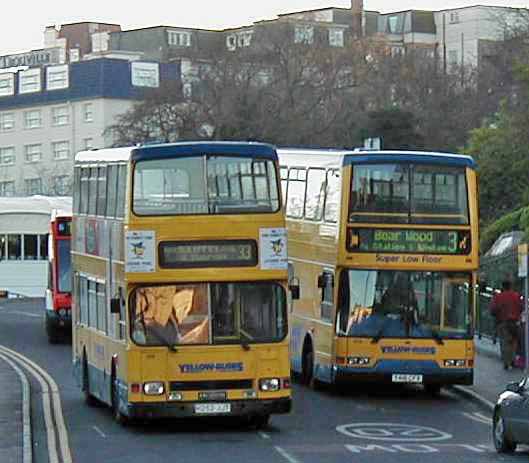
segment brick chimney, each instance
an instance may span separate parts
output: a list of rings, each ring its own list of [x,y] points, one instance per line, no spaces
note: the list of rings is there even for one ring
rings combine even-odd
[[[354,38],[359,38],[363,36],[363,27],[364,5],[364,0],[351,0],[352,24],[352,34]]]

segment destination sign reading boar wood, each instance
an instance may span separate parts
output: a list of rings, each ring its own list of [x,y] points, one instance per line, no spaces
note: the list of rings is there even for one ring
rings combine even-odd
[[[161,268],[181,268],[219,266],[253,266],[257,265],[257,250],[256,243],[252,240],[232,240],[228,241],[193,241],[165,242],[160,244],[160,256],[159,260]]]
[[[407,253],[452,254],[468,254],[470,251],[470,234],[466,231],[413,229],[409,230],[399,229],[356,229],[350,231],[348,246],[350,252]]]

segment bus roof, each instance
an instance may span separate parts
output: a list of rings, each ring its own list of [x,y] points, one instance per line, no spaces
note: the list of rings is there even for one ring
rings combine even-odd
[[[205,154],[222,155],[233,155],[264,158],[277,161],[277,155],[274,147],[270,144],[255,142],[202,141],[198,142],[185,142],[161,144],[145,145],[117,148],[110,148],[78,152],[74,160],[79,163],[104,162],[121,162],[133,160],[160,159],[177,156],[196,156]]]
[[[315,167],[340,167],[345,165],[358,164],[398,162],[410,162],[422,164],[433,164],[459,166],[468,167],[474,169],[477,165],[471,156],[451,153],[419,151],[391,150],[364,150],[360,149],[352,150],[328,149],[278,148],[278,153],[280,157],[286,154],[285,159],[289,165],[294,165],[298,163],[301,165],[306,165],[309,155],[311,163]]]

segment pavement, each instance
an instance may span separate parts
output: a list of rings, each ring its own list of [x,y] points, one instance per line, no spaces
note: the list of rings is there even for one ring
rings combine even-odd
[[[525,375],[522,369],[513,368],[512,370],[504,370],[500,352],[499,341],[494,343],[492,339],[485,336],[480,337],[476,336],[475,340],[476,356],[475,360],[474,383],[472,386],[460,387],[456,387],[456,390],[464,394],[469,398],[474,399],[490,411],[492,411],[497,398],[500,393],[505,390],[505,386],[509,383],[514,382],[519,382]]]
[[[0,358],[0,461],[3,463],[22,463],[24,447],[23,436],[23,384],[16,371],[4,359]]]

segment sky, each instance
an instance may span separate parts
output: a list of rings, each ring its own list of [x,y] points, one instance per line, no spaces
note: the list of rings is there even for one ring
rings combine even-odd
[[[220,29],[248,25],[255,21],[275,18],[278,14],[327,7],[350,8],[350,0],[175,0],[150,0],[146,1],[122,0],[90,0],[86,1],[64,0],[34,0],[27,2],[10,2],[9,8],[2,8],[0,35],[0,56],[42,48],[43,44],[43,31],[46,26],[86,21],[102,22],[120,24],[123,30],[161,25],[211,29]],[[410,9],[437,10],[478,4],[487,5],[529,8],[529,0],[364,0],[364,9],[384,12],[399,11]]]

